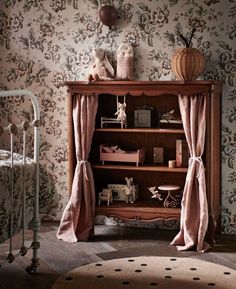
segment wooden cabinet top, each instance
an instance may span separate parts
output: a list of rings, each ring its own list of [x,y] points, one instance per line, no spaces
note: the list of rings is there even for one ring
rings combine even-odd
[[[196,93],[210,93],[214,92],[219,93],[222,87],[222,82],[220,81],[203,80],[189,81],[118,81],[114,80],[114,81],[70,81],[64,83],[68,88],[68,92],[72,95],[76,93],[81,93],[90,94],[94,93],[101,94],[109,94],[122,95],[126,94],[135,95],[147,95],[154,96],[164,94],[175,94],[173,95],[183,94],[190,95]]]

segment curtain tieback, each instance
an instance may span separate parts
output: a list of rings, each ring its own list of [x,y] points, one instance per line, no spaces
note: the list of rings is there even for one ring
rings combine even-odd
[[[80,164],[84,164],[88,163],[88,160],[79,160],[78,162],[79,166]]]
[[[199,156],[200,157],[192,156],[189,158],[189,163],[190,163],[195,160],[199,162],[201,165],[202,163],[203,162],[201,157]]]
[[[196,161],[200,164],[198,165],[203,165],[202,157],[198,156],[199,157],[193,156],[192,155],[189,159],[189,167],[192,162],[192,161]],[[199,171],[196,177],[198,178],[200,174],[200,171]]]
[[[88,160],[79,160],[78,163],[78,165],[80,165],[88,163]],[[89,181],[88,175],[87,174],[87,170],[85,170],[85,176],[87,181]]]

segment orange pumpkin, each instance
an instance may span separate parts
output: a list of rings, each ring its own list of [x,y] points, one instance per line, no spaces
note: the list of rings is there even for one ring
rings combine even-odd
[[[177,80],[194,80],[198,78],[202,73],[204,69],[205,63],[205,62],[204,58],[200,50],[196,48],[182,48],[175,50],[172,57],[171,65],[171,69]]]

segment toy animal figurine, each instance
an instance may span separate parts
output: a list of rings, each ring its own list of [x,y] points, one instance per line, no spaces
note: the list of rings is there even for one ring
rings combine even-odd
[[[120,122],[125,123],[126,119],[126,114],[125,109],[126,107],[126,103],[122,103],[118,102],[117,108],[117,112],[114,114],[117,115],[117,120],[122,121]]]
[[[152,194],[151,198],[156,198],[160,200],[163,200],[160,193],[159,192],[156,188],[156,186],[152,186],[154,187],[147,187],[147,188]]]
[[[134,54],[132,45],[125,43],[120,45],[117,51],[117,70],[116,77],[117,79],[126,80],[132,80],[133,78],[133,62]]]
[[[175,119],[174,118],[174,114],[175,110],[172,110],[168,112],[161,115],[161,119],[167,120],[167,121]]]
[[[103,80],[109,80],[113,78],[114,78],[114,70],[107,57],[107,54],[105,50],[101,48],[97,48],[93,50],[93,57],[94,59],[91,72],[90,73],[88,79],[89,81],[96,80],[94,81]]]
[[[106,116],[101,117],[101,128],[103,128],[103,125],[106,124],[120,124],[122,129],[125,127],[126,129],[127,127],[127,120],[125,111],[126,107],[126,95],[123,96],[123,103],[120,103],[119,101],[119,97],[117,94],[116,98],[116,102],[117,110],[114,115],[118,116],[116,118],[104,117]]]
[[[124,153],[126,152],[117,146],[119,145],[103,145],[102,147],[102,151],[108,153]]]
[[[127,187],[127,190],[125,190],[126,200],[126,204],[130,202],[130,203],[134,203],[135,198],[135,194],[136,190],[135,185],[133,183],[133,178],[131,177],[126,177],[125,179]]]

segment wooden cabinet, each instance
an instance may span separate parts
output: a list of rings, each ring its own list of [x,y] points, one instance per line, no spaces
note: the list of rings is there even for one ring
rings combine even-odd
[[[179,115],[178,94],[188,95],[204,93],[207,95],[207,126],[205,148],[203,159],[206,170],[207,193],[210,217],[219,222],[220,202],[220,181],[221,177],[220,166],[220,109],[221,83],[213,81],[193,81],[189,82],[175,81],[107,81],[93,82],[79,81],[77,82],[67,82],[68,90],[68,148],[69,156],[68,179],[68,187],[70,192],[75,166],[75,158],[72,119],[72,99],[78,93],[91,94],[98,93],[98,109],[96,119],[96,124],[90,156],[90,160],[93,170],[95,182],[96,195],[109,184],[125,184],[125,177],[134,177],[134,183],[139,185],[139,199],[132,204],[127,204],[122,201],[115,201],[109,206],[105,204],[96,207],[96,214],[117,217],[127,220],[136,220],[151,221],[159,219],[180,218],[180,207],[163,207],[162,201],[150,200],[151,194],[146,187],[170,184],[178,185],[183,190],[188,167],[168,168],[168,160],[176,159],[176,139],[185,139],[184,131],[181,123],[162,123],[158,124],[158,120],[151,128],[139,127],[134,127],[134,111],[141,105],[149,105],[156,108],[156,116],[174,109],[176,114]],[[137,166],[135,163],[115,162],[106,162],[102,164],[99,157],[99,148],[101,144],[110,144],[117,145],[124,150],[136,150],[140,148],[145,148],[145,162]],[[116,110],[116,96],[120,97],[121,103],[124,95],[126,96],[127,129],[112,125],[102,128],[100,120],[102,116],[113,117]],[[164,147],[164,164],[153,164],[153,147]]]

